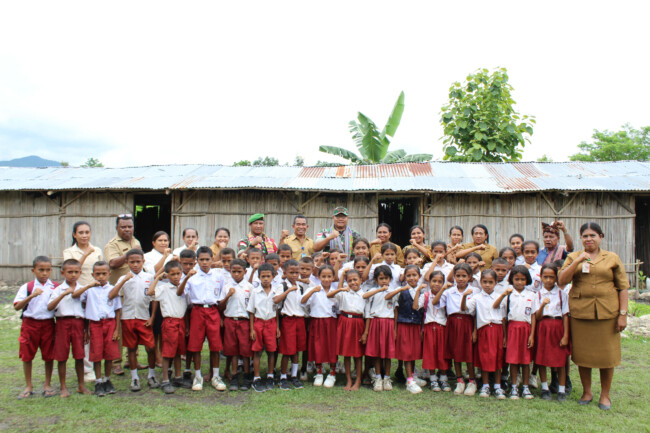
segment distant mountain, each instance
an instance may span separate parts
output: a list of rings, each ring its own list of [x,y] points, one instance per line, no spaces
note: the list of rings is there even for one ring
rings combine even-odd
[[[9,167],[55,167],[61,166],[61,163],[56,161],[43,159],[43,158],[33,155],[28,157],[18,158],[7,161],[0,161],[0,166]]]

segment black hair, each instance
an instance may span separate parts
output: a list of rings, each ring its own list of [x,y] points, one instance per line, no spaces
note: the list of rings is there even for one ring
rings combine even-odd
[[[277,260],[279,263],[279,255],[275,253],[269,253],[271,254],[267,254],[267,255],[265,258],[265,262],[267,262],[271,260]]]
[[[219,257],[221,257],[225,255],[230,255],[234,257],[235,257],[235,251],[231,248],[223,248],[223,249],[219,251]]]
[[[293,224],[295,224],[297,219],[304,219],[307,224],[307,217],[301,214],[297,214],[299,215],[295,215],[293,219]]]
[[[290,259],[291,260],[287,260],[283,265],[283,269],[286,270],[291,266],[299,266],[299,264],[296,260]]]
[[[497,265],[509,265],[509,263],[506,259],[501,257],[496,257],[492,262],[492,266]]]
[[[352,247],[353,251],[354,249],[358,243],[365,243],[368,248],[370,248],[370,244],[368,240],[366,238],[360,237],[353,241]]]
[[[196,259],[196,254],[193,250],[189,249],[185,249],[181,251],[179,255],[179,259]]]
[[[378,282],[378,277],[381,275],[387,276],[390,279],[392,279],[392,271],[390,267],[386,265],[380,265],[375,268],[373,278],[375,282]]]
[[[247,264],[244,260],[240,259],[234,259],[231,263],[230,268],[231,266],[231,271],[233,266],[239,266],[243,268],[244,270],[247,268]]]
[[[126,252],[125,256],[127,260],[132,256],[137,256],[135,255],[142,257],[144,260],[144,253],[141,249],[137,248],[134,248]]]
[[[130,221],[134,222],[133,216],[130,214],[124,214],[122,215],[118,215],[116,218],[116,226],[118,225],[120,220],[132,220]]]
[[[182,233],[182,237],[185,237],[187,231],[189,230],[193,230],[196,233],[197,239],[199,235],[198,230],[192,227],[188,227],[184,229],[183,229]]]
[[[516,233],[514,234],[512,234],[509,238],[509,243],[511,243],[513,238],[517,237],[521,239],[522,240],[522,244],[525,240],[525,239],[523,235]]]
[[[406,275],[406,274],[409,270],[414,269],[417,271],[418,275],[420,275],[420,268],[416,265],[407,265],[404,269],[404,275]]]
[[[557,267],[558,270],[561,270],[564,264],[565,260],[564,259],[560,259],[551,263],[552,265]]]
[[[33,262],[33,266],[34,268],[36,267],[38,263],[47,263],[51,264],[52,263],[50,258],[46,256],[41,255],[34,258]]]
[[[419,225],[415,224],[417,225],[413,225],[409,230],[409,235],[412,235],[412,233],[415,229],[419,229],[423,234],[424,235],[425,235],[425,231],[423,227]]]
[[[394,251],[397,255],[397,246],[394,244],[390,242],[386,242],[381,246],[381,250],[380,250],[382,255],[388,250],[390,249]]]
[[[231,236],[229,229],[224,227],[220,227],[216,229],[214,236],[216,237],[220,230],[221,231],[225,231],[227,234],[230,239],[230,235]]]
[[[332,248],[332,250],[331,248],[329,252],[331,256],[332,253],[343,253],[342,249],[338,248]]]
[[[409,254],[415,254],[419,257],[422,257],[422,254],[417,248],[413,247],[412,248],[408,248],[404,254],[404,258],[406,259],[407,258]]]
[[[319,252],[314,252],[311,257],[312,259],[313,260],[314,260],[319,257],[323,255],[323,252],[321,251],[317,251]]]
[[[264,271],[270,271],[274,277],[276,274],[275,269],[271,264],[265,263],[259,266],[257,270],[258,272],[258,277]]]
[[[459,263],[454,266],[453,271],[453,275],[455,276],[457,272],[461,270],[465,271],[468,275],[469,277],[473,277],[473,272],[471,267],[469,264],[465,263]]]
[[[361,274],[359,271],[352,269],[350,269],[346,274],[346,280],[347,282],[347,278],[351,275],[358,275],[361,280],[362,278]]]
[[[78,221],[73,224],[72,233],[74,235],[79,227],[83,225],[87,225],[89,228],[90,229],[91,228],[89,223],[85,221]],[[74,245],[76,242],[76,241],[73,235],[72,238],[72,244],[70,245]]]
[[[298,261],[301,263],[308,263],[313,265],[314,262],[312,257],[306,256],[304,257],[303,257]]]
[[[594,222],[590,222],[586,223],[581,226],[579,232],[581,236],[585,230],[590,229],[596,232],[599,236],[603,237],[604,235],[603,231],[599,224],[598,224]]]
[[[515,250],[511,247],[503,247],[499,252],[499,257],[501,257],[505,254],[504,253],[509,251],[512,252],[513,256],[516,260],[517,256],[517,254]]]
[[[479,253],[474,252],[470,252],[472,253],[467,254],[467,256],[465,256],[465,261],[472,257],[476,258],[480,261],[479,262],[483,260]]]
[[[109,268],[109,272],[110,272],[110,268],[109,264],[105,261],[104,260],[100,260],[94,263],[92,268],[94,272],[97,267],[100,267],[105,266]]]
[[[78,260],[74,259],[68,259],[64,260],[61,266],[61,268],[62,270],[66,268],[68,266],[76,266],[81,267],[82,265]]]
[[[528,240],[523,243],[521,248],[523,253],[523,249],[528,245],[532,245],[535,246],[537,252],[539,253],[540,249],[539,243],[533,240]]]
[[[286,244],[282,244],[278,246],[278,253],[282,251],[288,251],[292,253],[293,253],[293,251],[290,245]]]
[[[525,266],[521,265],[517,265],[512,268],[509,276],[508,281],[511,285],[514,285],[514,276],[518,274],[523,274],[526,278],[526,285],[531,285],[532,283],[532,278],[529,271]]]
[[[461,226],[455,225],[451,227],[449,231],[449,235],[450,237],[453,231],[454,230],[458,230],[460,231],[462,236],[464,236],[464,231]]]
[[[182,266],[180,262],[176,260],[172,260],[168,262],[167,262],[164,267],[164,271],[168,273],[169,272],[173,269],[176,268],[181,269],[182,272]]]
[[[495,271],[491,269],[485,269],[481,274],[481,279],[485,278],[483,277],[492,276],[494,279],[496,283],[497,279],[497,275]]]
[[[368,266],[370,263],[370,258],[362,256],[360,257],[355,257],[353,261],[353,266],[357,264],[358,262],[362,261],[366,263]]]
[[[443,280],[443,284],[445,283],[446,279],[446,277],[442,271],[438,270],[436,270],[431,273],[429,277],[429,282],[431,282],[434,276],[441,276]]]
[[[255,254],[257,253],[263,255],[261,250],[257,248],[253,248],[249,249],[248,253],[249,257],[251,254]]]
[[[169,235],[167,232],[163,231],[158,231],[153,235],[152,239],[152,243],[154,242],[160,237],[164,235],[167,236],[168,242],[170,239]]]
[[[431,248],[432,250],[437,246],[441,246],[443,247],[445,252],[447,251],[447,246],[446,242],[442,241],[435,241],[431,244]]]
[[[331,274],[334,275],[334,270],[332,266],[326,264],[318,268],[318,277],[320,277],[321,273],[325,270],[329,270],[333,273]]]
[[[202,246],[197,249],[196,254],[197,259],[201,254],[205,254],[205,253],[209,254],[210,257],[213,257],[213,253],[211,249],[209,247],[205,246]]]
[[[386,227],[390,234],[391,232],[392,234],[392,228],[389,224],[385,223],[379,223],[376,229],[376,233],[381,227]]]
[[[558,275],[558,268],[554,265],[552,263],[550,264],[543,265],[540,271],[540,277],[541,277],[544,271],[544,270],[549,269],[553,271],[557,281]]]
[[[476,229],[478,228],[482,229],[485,233],[486,237],[486,241],[484,242],[488,243],[489,241],[489,234],[488,230],[486,226],[482,224],[478,224],[471,228],[471,234],[473,235]]]

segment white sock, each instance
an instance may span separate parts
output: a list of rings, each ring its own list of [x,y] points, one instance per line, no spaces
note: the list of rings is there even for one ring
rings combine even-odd
[[[542,390],[549,390],[548,385],[548,383],[546,382],[542,382],[541,385]]]
[[[191,374],[191,369],[187,368],[183,370],[185,371],[183,372],[190,372]]]
[[[132,380],[138,379],[138,376],[137,369],[133,369],[131,370],[130,370],[132,378]]]
[[[148,378],[155,377],[155,369],[151,368],[149,368],[148,371],[149,371],[148,376]]]
[[[563,386],[559,385],[558,388],[558,392],[561,393],[565,393],[565,386]]]
[[[218,367],[216,368],[212,368],[213,373],[213,377],[219,377],[219,369]]]
[[[499,384],[495,384],[494,387],[495,391],[496,390],[501,388],[501,385]]]
[[[447,375],[441,375],[440,378],[441,381],[448,381],[448,379]]]
[[[407,378],[407,384],[409,384],[413,382],[415,380],[411,377],[409,378]]]
[[[485,384],[482,386],[482,390],[489,390],[489,384]],[[495,388],[496,390],[496,386],[495,384]]]
[[[101,379],[101,381],[105,383],[106,382],[110,379],[109,378],[105,376],[104,375]]]
[[[292,377],[296,377],[298,372],[299,365],[296,363],[297,364],[292,364],[291,369],[291,375]]]
[[[196,370],[195,371],[195,377],[202,377],[202,374],[200,369]]]
[[[376,378],[377,380],[381,380],[382,379],[381,374],[376,374]]]
[[[384,380],[386,380],[390,379],[390,377],[387,373],[385,376],[384,374]]]
[[[287,375],[285,374],[281,374],[280,378],[281,380],[285,379],[285,380],[287,379]]]
[[[255,375],[254,380],[259,380],[257,379],[261,380],[261,377],[260,376],[256,376]]]
[[[432,374],[431,376],[430,374],[430,381],[433,382],[438,380],[438,376],[436,374]]]
[[[103,381],[100,377],[100,379],[96,379],[95,382],[96,385],[99,384],[103,383]]]
[[[523,385],[523,389],[528,389],[528,385]],[[512,385],[515,386],[516,388],[516,385]]]
[[[516,392],[518,388],[516,384],[512,384],[514,385],[511,385],[512,390],[514,390]],[[524,384],[524,388],[528,388],[525,386]]]
[[[272,373],[267,373],[267,379],[269,378],[273,379],[274,378],[274,374]]]

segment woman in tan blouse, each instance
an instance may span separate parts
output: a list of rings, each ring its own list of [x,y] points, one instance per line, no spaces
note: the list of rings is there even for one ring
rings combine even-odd
[[[620,334],[627,326],[628,295],[629,282],[622,263],[617,254],[599,248],[604,235],[601,228],[598,224],[591,222],[581,226],[580,235],[584,249],[568,255],[560,274],[558,283],[561,287],[572,282],[572,286],[569,295],[569,305],[572,346],[572,359],[578,365],[583,391],[579,404],[583,405],[591,402],[593,398],[591,383],[591,368],[600,369],[601,389],[599,408],[609,410],[611,406],[611,400],[609,395],[615,367],[619,365],[621,357]]]
[[[455,254],[458,259],[463,258],[472,252],[476,252],[481,256],[482,260],[480,267],[481,271],[490,268],[493,260],[498,257],[498,251],[494,246],[486,244],[489,242],[489,235],[487,227],[481,224],[477,224],[472,228],[471,233],[474,242],[464,244],[460,247],[460,251]]]
[[[381,253],[381,248],[385,243],[389,242],[392,234],[392,229],[390,225],[386,223],[380,223],[376,229],[377,238],[370,243],[369,257],[371,258],[371,264],[377,264],[382,262]],[[395,263],[402,267],[405,265],[404,255],[400,246],[395,245],[397,250],[396,255]]]

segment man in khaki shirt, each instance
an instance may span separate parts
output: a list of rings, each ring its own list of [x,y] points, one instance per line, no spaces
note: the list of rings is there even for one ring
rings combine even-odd
[[[308,256],[312,256],[314,251],[314,241],[305,235],[308,228],[307,219],[304,215],[298,215],[294,217],[292,227],[294,230],[294,234],[288,235],[288,230],[283,230],[281,235],[280,244],[288,244],[292,249],[292,253],[293,259],[298,261],[303,257]]]

